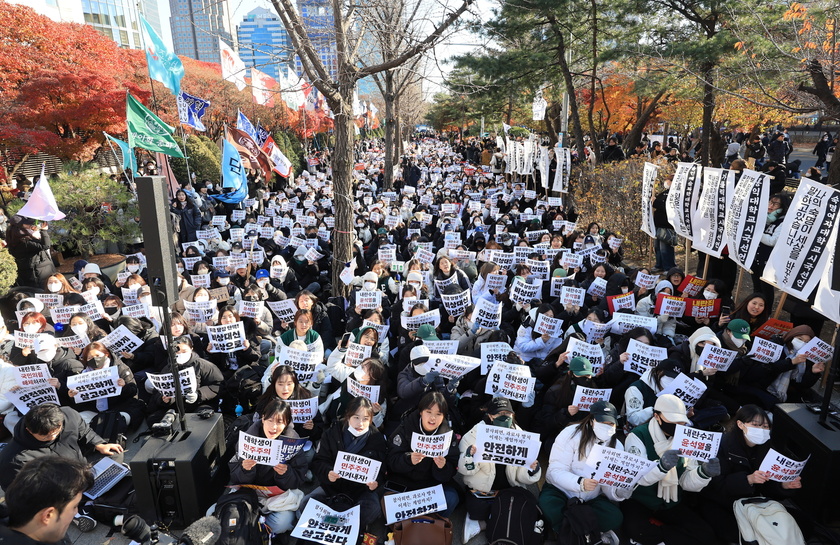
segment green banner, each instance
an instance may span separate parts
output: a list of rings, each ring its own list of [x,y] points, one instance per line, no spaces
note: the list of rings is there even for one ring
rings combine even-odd
[[[127,97],[127,118],[129,147],[139,147],[151,151],[160,152],[169,156],[184,158],[183,154],[172,135],[174,129],[164,122],[129,93]]]

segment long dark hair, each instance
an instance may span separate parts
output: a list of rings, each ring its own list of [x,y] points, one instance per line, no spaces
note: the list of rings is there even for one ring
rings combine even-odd
[[[301,385],[293,368],[288,365],[279,365],[273,370],[270,383],[266,390],[259,397],[255,405],[255,410],[258,414],[262,414],[265,408],[272,399],[280,399],[276,391],[276,384],[280,377],[286,375],[292,376],[295,385],[290,399],[296,400],[305,399],[312,397],[308,390]]]
[[[751,328],[755,329],[754,326],[763,324],[769,319],[771,311],[772,302],[769,302],[763,293],[755,292],[744,299],[738,304],[730,315],[731,319],[742,319],[746,321],[750,324]],[[748,303],[757,298],[760,298],[765,304],[764,309],[760,315],[753,319],[747,310]]]
[[[592,414],[589,414],[579,422],[577,430],[571,436],[580,435],[580,440],[578,446],[578,452],[579,460],[584,460],[586,456],[586,450],[597,438],[594,432],[594,418]],[[611,448],[615,446],[617,439],[615,435],[613,435],[608,445]],[[574,425],[575,423],[569,424]]]

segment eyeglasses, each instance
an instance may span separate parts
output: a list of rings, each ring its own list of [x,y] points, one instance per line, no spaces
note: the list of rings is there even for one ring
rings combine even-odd
[[[286,422],[282,419],[278,419],[272,420],[262,419],[263,423],[270,426],[277,427],[282,427],[286,425]]]

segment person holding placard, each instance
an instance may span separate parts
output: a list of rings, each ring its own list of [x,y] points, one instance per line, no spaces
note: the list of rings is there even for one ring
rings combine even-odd
[[[295,513],[299,503],[293,499],[303,496],[298,489],[304,484],[304,476],[307,470],[306,461],[301,451],[290,459],[273,466],[261,464],[254,460],[242,458],[238,452],[229,462],[230,474],[230,485],[250,485],[276,487],[285,492],[283,501],[272,498],[259,500],[264,511],[268,511],[264,520],[274,535],[289,532],[294,527]],[[264,439],[276,440],[282,437],[294,439],[299,438],[292,424],[292,414],[290,408],[283,400],[275,398],[264,405],[258,419],[244,433]]]
[[[257,337],[253,320],[241,318],[233,306],[226,306],[220,311],[217,325],[232,325],[242,322],[245,333],[245,338],[241,345],[228,352],[214,352],[214,344],[211,338],[207,346],[208,358],[222,373],[227,382],[238,370],[249,366],[258,367],[260,378],[265,370],[260,364],[260,342]]]
[[[114,329],[123,326],[143,343],[132,352],[123,351],[118,355],[123,362],[130,367],[134,373],[154,367],[156,363],[155,359],[156,355],[154,348],[157,340],[159,336],[153,325],[148,319],[142,318],[139,319],[126,316],[122,316],[115,321],[113,325]]]
[[[593,370],[591,362],[585,357],[574,357],[568,364],[568,371],[560,375],[554,383],[543,389],[535,400],[536,413],[532,423],[533,431],[539,432],[544,446],[547,446],[554,437],[570,424],[580,421],[588,415],[588,411],[583,411],[576,405],[572,405],[577,387],[586,388],[599,388],[593,377]],[[558,363],[562,365],[565,359],[564,353],[559,356]]]
[[[317,453],[311,465],[312,471],[320,486],[307,495],[301,503],[300,509],[301,513],[310,498],[329,505],[329,499],[341,494],[360,507],[360,522],[363,527],[371,525],[382,516],[380,501],[382,490],[379,486],[385,481],[386,475],[384,464],[366,483],[350,480],[336,473],[334,469],[339,452],[355,455],[384,463],[387,455],[387,444],[385,438],[373,423],[374,409],[370,401],[363,397],[355,397],[347,404],[341,418],[326,431],[320,441]]]
[[[351,374],[358,365],[358,361],[352,362],[346,359],[350,342],[350,337],[342,344],[340,343],[336,350],[331,353],[327,361],[327,366],[326,373],[330,376],[338,383],[342,382]],[[354,343],[366,347],[371,347],[371,351],[369,357],[379,359],[381,352],[377,349],[378,345],[379,335],[377,329],[370,326],[359,328],[354,334],[351,334]]]
[[[89,341],[99,341],[108,334],[98,326],[87,314],[79,312],[72,315],[68,323],[69,327],[63,333],[60,337],[74,336],[75,335],[87,337]],[[81,352],[82,348],[73,348],[72,351],[77,357]]]
[[[266,290],[269,296],[269,300],[283,300],[294,297],[300,292],[301,288],[295,272],[289,267],[283,257],[279,252],[271,257],[270,269],[270,276],[267,285],[261,287]],[[270,255],[271,251],[266,247],[266,252]]]
[[[667,280],[663,280],[658,282],[650,296],[642,298],[637,304],[636,309],[636,314],[643,316],[655,316],[657,319],[657,334],[672,338],[676,334],[677,318],[664,314],[656,315],[654,310],[656,305],[657,299],[660,294],[673,295],[676,291],[671,281]]]
[[[655,347],[656,341],[652,333],[646,327],[635,327],[622,335],[617,342],[613,341],[606,361],[608,361],[599,379],[601,387],[612,389],[611,400],[620,405],[624,403],[626,389],[640,378],[638,374],[625,370],[625,363],[631,359],[631,355],[627,350],[632,341]]]
[[[806,357],[802,350],[805,345],[815,337],[813,329],[806,325],[801,325],[793,328],[785,334],[782,339],[785,357],[776,368],[782,371],[767,389],[772,394],[781,402],[794,403],[813,401],[813,393],[812,388],[825,370],[825,361],[816,362]],[[782,370],[789,366],[790,369]]]
[[[681,268],[674,266],[665,273],[665,279],[671,282],[672,287],[671,294],[677,296],[681,295],[679,288],[685,278],[685,274]]]
[[[541,334],[533,330],[539,315],[544,315],[550,318],[554,318],[554,307],[546,303],[542,303],[538,308],[531,308],[528,313],[529,320],[525,321],[518,330],[514,348],[520,355],[525,362],[530,362],[535,359],[541,362],[556,348],[563,342],[559,335]]]
[[[625,441],[625,452],[657,462],[656,467],[643,476],[629,499],[622,503],[624,518],[624,530],[629,537],[645,545],[654,545],[660,543],[667,545],[707,545],[715,540],[714,530],[700,515],[681,501],[683,492],[699,492],[721,473],[721,464],[717,457],[701,463],[693,459],[680,457],[680,452],[672,442],[677,424],[687,425],[689,421],[684,403],[674,395],[666,394],[658,397],[653,408],[653,418],[648,422],[634,428]]]
[[[585,463],[591,452],[598,445],[623,450],[623,446],[616,436],[618,424],[618,414],[615,407],[607,401],[599,401],[591,406],[590,411],[580,422],[567,427],[556,437],[551,448],[545,482],[539,496],[539,504],[548,522],[555,531],[560,530],[569,499],[575,498],[591,507],[602,535],[602,544],[617,545],[618,541],[615,531],[620,530],[623,520],[622,511],[613,503],[628,498],[623,491],[603,485],[590,478],[593,470]]]
[[[708,524],[714,528],[718,538],[727,543],[739,543],[739,531],[732,504],[739,499],[759,496],[781,501],[791,497],[802,487],[801,476],[790,482],[781,483],[769,480],[767,473],[759,470],[763,460],[772,446],[770,439],[772,422],[768,413],[756,405],[744,405],[734,416],[730,429],[722,438],[719,451],[720,455],[721,471],[701,493],[704,500],[698,503],[700,512]]]
[[[433,277],[436,282],[453,282],[458,284],[462,290],[471,290],[470,282],[465,273],[458,268],[447,256],[442,255],[436,260],[433,272]],[[437,286],[433,294],[436,299],[441,298]]]
[[[333,332],[333,327],[325,304],[321,303],[313,293],[307,290],[301,290],[295,297],[295,305],[300,310],[309,310],[311,313],[311,329],[318,333],[325,350],[333,350],[336,346],[337,341]]]
[[[319,333],[313,328],[314,316],[312,311],[300,307],[295,314],[293,322],[293,327],[280,336],[280,342],[288,347],[293,340],[299,340],[305,343],[308,351],[317,355],[317,360],[320,361],[324,359],[324,343]],[[323,317],[328,321],[329,317]],[[280,343],[277,348],[279,351]]]
[[[465,496],[465,502],[467,513],[464,523],[463,543],[467,542],[485,528],[491,513],[491,505],[494,497],[499,490],[517,486],[524,487],[537,483],[541,477],[540,465],[536,460],[528,467],[487,462],[476,462],[473,457],[476,451],[476,440],[480,424],[521,430],[516,422],[513,408],[509,400],[496,396],[483,408],[484,414],[482,420],[463,436],[459,444],[460,456],[458,463],[458,471],[463,475],[464,483],[469,489]]]
[[[381,427],[387,414],[387,399],[389,395],[387,373],[383,364],[377,358],[366,358],[339,384],[339,388],[331,394],[321,406],[321,412],[325,417],[326,422],[331,423],[340,419],[351,400],[355,397],[347,381],[352,380],[362,386],[378,387],[379,397],[371,401],[374,413],[373,424],[377,427]]]
[[[305,258],[308,248],[304,245],[300,245],[295,251],[292,259],[289,263],[290,268],[294,271],[300,285],[307,291],[311,293],[319,293],[321,290],[321,285],[318,281],[320,276],[318,265],[314,262],[310,261]]]
[[[264,408],[274,399],[280,399],[286,402],[308,400],[316,398],[309,389],[301,385],[294,368],[288,365],[278,365],[273,370],[270,383],[255,404],[255,413],[261,414]],[[300,437],[306,438],[316,444],[323,431],[324,423],[321,411],[316,411],[315,415],[310,419],[303,422],[293,422],[294,429]],[[308,464],[314,456],[315,448],[303,451]]]
[[[455,441],[451,441],[449,448],[441,455],[432,457],[412,451],[412,434],[425,435],[441,435],[452,432],[448,422],[448,402],[439,391],[429,391],[422,397],[417,408],[405,417],[397,429],[389,437],[387,464],[389,471],[389,479],[409,490],[416,490],[442,484],[447,505],[440,514],[448,518],[454,511],[460,500],[460,493],[453,480],[456,473],[459,459],[459,449]]]
[[[120,389],[119,394],[112,397],[101,398],[93,401],[81,402],[77,400],[78,392],[72,388],[67,393],[75,402],[74,408],[79,412],[85,422],[90,423],[98,414],[108,411],[119,411],[126,420],[126,425],[131,427],[132,422],[137,428],[142,420],[144,405],[138,398],[138,388],[133,374],[130,368],[117,357],[113,355],[109,349],[99,342],[91,342],[81,353],[80,359],[84,364],[86,368],[79,374],[115,366],[119,377],[116,384]]]
[[[630,385],[625,394],[625,405],[623,409],[629,425],[634,427],[639,426],[649,421],[653,416],[655,411],[654,406],[657,400],[657,395],[681,373],[686,372],[679,360],[669,358],[661,361],[655,367],[651,367],[637,380]]]
[[[170,316],[172,339],[185,335],[189,336],[193,343],[194,350],[200,358],[207,359],[206,354],[206,350],[207,338],[199,335],[193,332],[189,321],[184,315],[177,311],[173,311]],[[163,329],[161,328],[154,346],[155,362],[153,367],[155,372],[160,372],[169,366],[168,353],[164,345],[165,334]]]
[[[612,268],[607,263],[599,263],[593,267],[584,280],[579,277],[585,273],[581,272],[574,277],[581,283],[580,287],[588,291],[584,302],[587,307],[598,307],[602,299],[600,296],[591,294],[589,290],[596,278],[606,281],[612,276],[613,272]]]

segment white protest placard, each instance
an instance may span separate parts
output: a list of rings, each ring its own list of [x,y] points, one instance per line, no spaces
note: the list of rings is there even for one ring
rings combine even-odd
[[[510,300],[523,305],[530,304],[533,299],[540,299],[542,283],[537,281],[535,284],[528,284],[520,278],[516,278],[511,286],[510,295]]]
[[[697,367],[702,367],[715,369],[719,371],[724,372],[728,370],[734,360],[738,355],[737,351],[730,350],[716,346],[710,343],[706,343],[697,362]]]
[[[576,253],[567,252],[562,255],[561,261],[561,266],[568,271],[581,268],[583,264],[583,256]]]
[[[682,400],[685,404],[688,410],[697,403],[707,388],[707,386],[700,380],[696,378],[693,379],[681,372],[673,381],[663,388],[657,395],[657,397],[668,394],[674,395]]]
[[[604,297],[606,293],[607,281],[603,278],[595,277],[586,292],[594,297]]]
[[[345,266],[342,270],[339,277],[345,285],[349,285],[353,280],[355,278],[353,268],[349,266]]]
[[[99,399],[117,396],[121,393],[122,387],[117,384],[119,377],[119,371],[117,367],[112,365],[106,368],[94,370],[88,370],[79,374],[71,376],[67,378],[67,386],[69,390],[76,390],[77,392],[73,399],[77,403],[82,403]]]
[[[376,309],[382,307],[382,292],[377,290],[360,290],[356,292],[356,305],[362,309],[368,310],[369,309]]]
[[[362,323],[361,329],[368,327],[374,328],[378,334],[378,339],[383,339],[387,336],[389,329],[389,325],[385,324],[378,324],[367,319],[364,319]]]
[[[430,264],[434,261],[434,253],[428,250],[422,248],[418,248],[417,252],[416,252],[414,257],[420,261],[421,263],[425,263]]]
[[[508,364],[500,362],[495,362],[489,374],[486,382],[485,393],[493,395],[495,397],[503,397],[511,400],[524,402],[532,397],[536,380],[531,374],[530,368],[525,365]]]
[[[88,315],[91,319],[95,321],[105,317],[106,314],[102,305],[101,301],[98,300],[93,303],[91,303],[84,305],[79,308],[79,312],[82,312]]]
[[[549,262],[545,260],[535,260],[530,258],[525,260],[525,264],[530,268],[531,276],[542,281],[548,281],[550,277]]]
[[[380,397],[380,385],[364,385],[355,380],[352,376],[347,376],[346,381],[347,389],[349,394],[354,397],[364,397],[373,403],[379,403]]]
[[[595,470],[590,477],[602,484],[617,489],[632,490],[645,475],[654,468],[657,462],[636,456],[624,451],[595,444],[586,460],[586,465]]]
[[[81,335],[72,334],[55,338],[59,347],[72,349],[84,349],[90,342],[89,338],[85,334]]]
[[[291,348],[281,342],[279,351],[275,360],[274,364],[279,365],[286,365],[293,368],[297,377],[300,382],[306,382],[312,380],[316,371],[316,366],[321,363],[317,353],[301,350]]]
[[[582,357],[588,359],[591,363],[594,375],[598,373],[605,366],[605,358],[601,346],[584,342],[574,337],[570,337],[567,347],[567,361],[571,361],[573,357]]]
[[[657,318],[627,313],[615,313],[609,323],[611,326],[611,332],[616,334],[621,335],[637,327],[643,327],[655,335],[657,328]]]
[[[450,341],[423,341],[423,345],[427,347],[432,355],[453,355],[457,354],[459,344],[458,341],[448,340]]]
[[[464,290],[459,293],[449,295],[445,294],[441,294],[442,303],[447,313],[451,316],[461,316],[467,308],[471,305],[471,294],[469,290]]]
[[[64,296],[63,294],[45,293],[36,293],[35,297],[43,302],[46,308],[51,309],[61,306],[63,304]]]
[[[552,277],[550,280],[550,284],[549,295],[552,297],[561,297],[562,290],[568,283],[573,281],[573,277]],[[585,295],[585,289],[584,292]]]
[[[692,223],[692,217],[696,209],[699,196],[699,189],[702,182],[700,164],[679,162],[672,178],[672,183],[666,201],[666,211],[668,220],[678,235],[693,240],[694,234]]]
[[[314,419],[318,411],[318,396],[305,399],[296,400],[292,399],[285,400],[291,410],[293,423],[305,423]]]
[[[257,318],[259,317],[264,307],[264,301],[251,301],[242,299],[239,303],[239,311],[240,317]]]
[[[15,377],[15,383],[22,388],[26,388],[46,385],[52,376],[46,364],[32,364],[13,367],[11,369]]]
[[[307,440],[299,438],[282,437],[273,440],[248,434],[240,430],[237,454],[240,458],[252,460],[261,465],[275,466],[288,461],[302,450]]]
[[[816,363],[824,363],[830,360],[833,354],[833,347],[829,344],[817,337],[814,337],[804,345],[802,347],[797,354],[806,356],[809,361]]]
[[[757,336],[753,338],[752,348],[747,356],[757,361],[765,363],[772,363],[778,361],[783,356],[783,345],[774,342]]]
[[[483,422],[478,425],[475,447],[474,460],[481,463],[493,463],[524,467],[528,467],[537,459],[541,447],[540,434],[522,430],[488,425]]]
[[[672,447],[680,450],[681,456],[705,462],[713,458],[717,457],[723,433],[719,432],[705,431],[678,424],[672,442]]]
[[[378,475],[382,465],[380,461],[367,457],[342,451],[338,451],[333,469],[335,473],[339,474],[341,478],[354,482],[365,484],[376,481]]]
[[[727,206],[724,225],[725,239],[729,252],[729,258],[749,272],[766,226],[770,180],[767,174],[744,169],[735,187],[732,197]],[[783,234],[779,239],[780,245],[789,256],[794,249],[791,241],[786,242]],[[772,278],[773,264],[772,254],[766,266],[763,278],[771,278],[770,283],[776,283]],[[789,210],[791,218],[795,216],[793,205]],[[784,224],[778,229],[785,234]],[[810,294],[805,293],[804,299]]]
[[[703,185],[696,210],[693,214],[694,238],[693,247],[706,254],[717,258],[721,258],[721,251],[725,244],[725,222],[727,207],[734,192],[736,171],[705,167],[703,171]]]
[[[319,252],[314,248],[309,248],[303,258],[307,261],[315,263],[325,256]]]
[[[792,482],[801,474],[811,455],[803,461],[798,461],[787,457],[775,450],[771,448],[765,456],[758,470],[766,473],[769,480],[780,482]]]
[[[434,309],[434,310],[422,313],[422,314],[414,316],[401,316],[401,324],[403,328],[409,331],[416,331],[421,325],[430,324],[437,328],[440,324],[440,313],[439,309]]]
[[[298,309],[297,308],[293,299],[288,299],[280,301],[265,301],[271,311],[275,314],[280,321],[286,323],[292,323],[294,320],[294,316]]]
[[[344,364],[351,367],[357,367],[361,362],[370,357],[372,351],[372,347],[352,342],[349,342],[343,361]]]
[[[127,329],[126,325],[120,325],[100,341],[113,353],[118,354],[123,352],[132,353],[143,344],[143,341]]]
[[[211,278],[209,273],[204,274],[194,274],[190,275],[190,281],[193,287],[198,288],[209,288],[211,285]]]
[[[184,305],[188,318],[195,321],[197,323],[203,323],[212,319],[217,308],[217,304],[215,300],[201,301],[196,302],[192,301],[184,300]]]
[[[562,327],[563,323],[562,319],[550,317],[544,314],[539,314],[533,327],[533,331],[541,335],[548,335],[557,338],[561,337],[563,332]]]
[[[147,377],[152,386],[164,397],[174,397],[175,393],[175,387],[172,373],[156,374],[147,373]],[[191,393],[197,392],[197,382],[194,367],[189,367],[179,371],[179,375],[182,392],[185,396]]]
[[[34,346],[36,337],[38,336],[38,333],[27,333],[21,330],[15,330],[14,335],[14,345],[16,348],[23,349],[27,348],[31,350]]]
[[[642,213],[641,230],[653,238],[655,238],[655,227],[653,217],[653,213],[651,204],[655,195],[655,183],[659,167],[653,163],[645,162],[643,171],[643,175],[641,189],[641,209]]]
[[[52,403],[60,405],[56,389],[50,385],[43,385],[6,391],[5,395],[6,399],[11,402],[22,415],[26,415],[30,408],[47,403]]]
[[[243,350],[246,337],[243,322],[238,321],[231,324],[226,324],[215,326],[207,326],[207,331],[212,349],[207,350],[211,353],[230,353],[236,351]]]
[[[650,368],[655,366],[661,361],[667,358],[667,349],[663,347],[659,347],[646,344],[635,339],[631,339],[628,344],[627,351],[630,357],[624,363],[624,370],[630,372],[642,375]]]
[[[481,374],[486,375],[492,365],[496,362],[505,362],[507,357],[512,349],[509,344],[502,342],[487,342],[485,343],[481,343]]]
[[[507,282],[507,275],[503,274],[490,273],[486,276],[485,283],[488,291],[493,290],[501,290],[506,286]]]
[[[480,365],[481,359],[468,356],[450,355],[439,355],[429,359],[428,365],[429,371],[437,371],[443,377],[451,380],[459,378],[476,368]]]
[[[659,275],[641,273],[640,271],[637,276],[635,280],[635,285],[641,288],[644,288],[649,290],[654,288],[659,279]]]
[[[420,434],[416,432],[412,432],[411,441],[411,450],[429,457],[446,456],[450,449],[453,433],[451,430],[443,434],[431,435]]]
[[[635,311],[635,295],[632,291],[625,294],[610,296],[607,297],[608,307],[611,313],[615,313],[622,309],[626,309],[631,311]]]
[[[443,486],[439,484],[433,487],[426,488],[402,493],[385,495],[383,501],[386,518],[386,524],[390,525],[400,521],[439,511],[445,510],[447,506]]]
[[[584,302],[586,291],[583,289],[570,286],[563,286],[560,292],[560,304],[564,305],[573,305],[581,307],[584,306]]]
[[[69,323],[71,317],[74,313],[79,312],[79,306],[63,306],[51,309],[51,316],[54,323],[58,323],[65,324]]]
[[[580,411],[589,411],[592,405],[597,402],[603,400],[608,401],[612,392],[612,389],[607,389],[589,388],[577,385],[575,388],[575,395],[571,405],[577,406]]]
[[[654,307],[654,312],[659,315],[669,316],[678,318],[684,316],[687,302],[686,304],[686,298],[669,295],[664,293],[659,293],[657,296],[656,303]]]
[[[589,343],[595,343],[604,339],[605,336],[610,329],[612,324],[610,323],[606,323],[594,322],[588,319],[582,320],[584,321],[579,322],[581,330],[586,336],[586,341]]]
[[[141,317],[150,318],[151,316],[150,310],[147,305],[140,303],[133,305],[129,305],[122,307],[121,314],[125,316],[136,318],[143,318]]]

